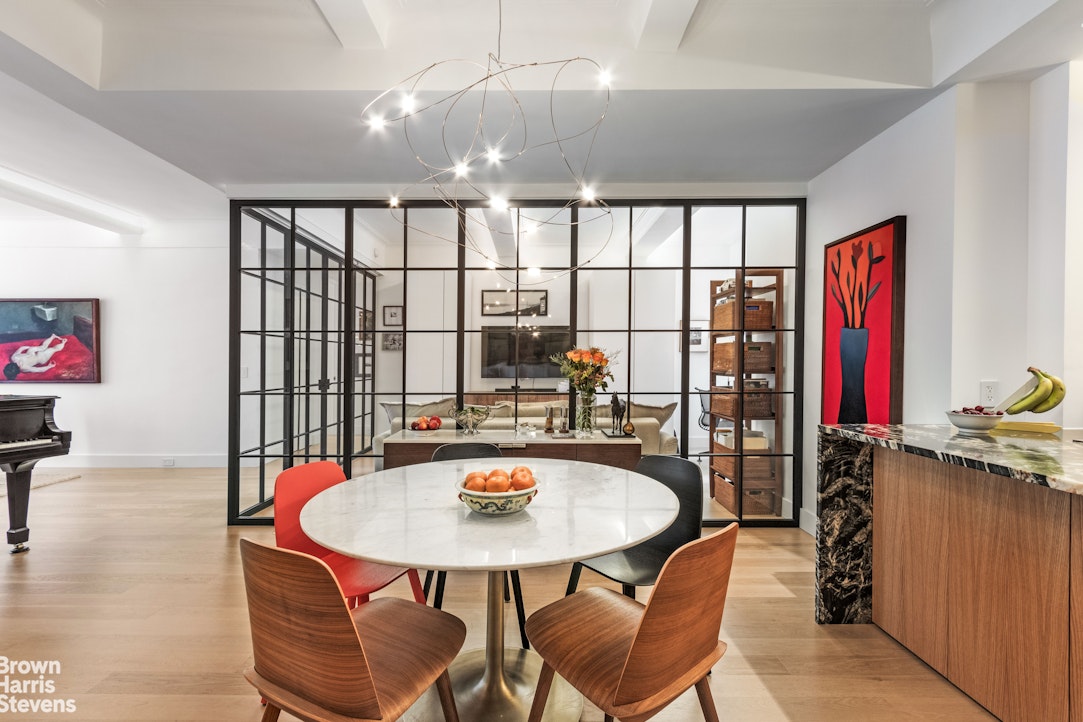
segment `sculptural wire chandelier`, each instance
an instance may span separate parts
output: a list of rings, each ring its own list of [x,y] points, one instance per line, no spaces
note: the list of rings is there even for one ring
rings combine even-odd
[[[429,230],[409,226],[399,200],[424,185],[465,220],[465,246],[484,258],[488,267],[516,286],[545,283],[541,274],[504,276],[515,265],[501,260],[479,242],[479,235],[513,234],[517,249],[521,234],[549,225],[572,225],[566,210],[574,206],[589,206],[596,210],[582,223],[609,220],[608,234],[591,255],[575,265],[546,271],[549,280],[591,263],[606,248],[614,232],[611,210],[586,180],[587,168],[598,132],[608,110],[610,98],[609,75],[597,61],[583,57],[520,63],[507,62],[502,58],[503,0],[498,0],[497,48],[484,63],[450,58],[433,63],[380,94],[362,110],[362,120],[375,132],[397,127],[424,176],[389,198],[390,209],[400,223],[429,236],[458,245],[459,239],[440,236]],[[492,174],[518,159],[546,148],[555,150],[574,187],[571,196],[558,207],[530,210],[531,215],[510,205]],[[561,76],[577,66],[595,73],[604,92],[597,118],[584,127],[562,133],[558,126],[558,87]],[[535,139],[524,108],[512,85],[512,77],[527,71],[553,71],[548,93],[548,122],[551,136]],[[425,81],[435,72],[455,63],[481,74],[460,89],[435,95],[425,91]],[[435,132],[434,115],[439,121],[439,158],[425,157],[421,150],[422,135]],[[468,114],[469,138],[448,137],[460,124],[457,115]],[[490,212],[462,213],[464,200],[479,202]],[[573,161],[569,145],[574,141],[586,146],[579,164]],[[497,111],[504,115],[500,123],[492,120]]]

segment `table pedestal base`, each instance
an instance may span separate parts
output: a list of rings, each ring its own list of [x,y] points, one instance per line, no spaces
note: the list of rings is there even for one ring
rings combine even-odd
[[[505,648],[504,654],[503,680],[494,684],[485,678],[486,661],[485,650],[478,649],[461,654],[451,665],[450,672],[457,709],[462,722],[485,722],[494,721],[525,722],[528,717],[542,663],[540,656],[533,652],[517,648]],[[542,722],[575,722],[581,718],[584,698],[557,674],[550,690]],[[401,719],[411,722],[440,722],[443,718],[438,697],[433,689],[426,692]]]

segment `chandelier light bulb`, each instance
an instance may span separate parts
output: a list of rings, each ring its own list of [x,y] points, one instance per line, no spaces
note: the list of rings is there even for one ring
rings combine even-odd
[[[500,152],[498,148],[492,147],[487,150],[486,156],[490,163],[498,163],[502,161],[501,157]]]
[[[490,270],[495,270],[497,266],[495,261],[489,258],[486,262],[486,267]]]
[[[541,273],[540,269],[536,267],[531,267],[527,269],[527,275],[531,277],[540,277]]]
[[[610,72],[606,69],[602,69],[599,73],[598,78],[599,84],[603,87],[607,87],[607,88],[611,85],[612,77]]]
[[[402,96],[401,103],[401,108],[405,116],[413,113],[416,109],[417,103],[413,94],[407,93]]]
[[[392,195],[389,200],[390,207],[394,208],[399,206],[399,196]]]
[[[489,205],[491,209],[498,211],[506,211],[509,207],[508,200],[498,196],[494,196],[489,199]]]
[[[596,200],[596,194],[593,188],[588,186],[584,186],[581,192],[581,196],[584,202],[592,202]]]
[[[369,127],[375,130],[379,130],[383,129],[386,125],[386,120],[381,116],[377,115],[373,115],[368,117],[367,123]]]
[[[455,166],[454,170],[457,177],[462,177],[468,174],[469,169],[468,165],[464,162],[460,162]]]

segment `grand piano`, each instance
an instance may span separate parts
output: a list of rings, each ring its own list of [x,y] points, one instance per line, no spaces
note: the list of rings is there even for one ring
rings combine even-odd
[[[10,553],[20,553],[28,550],[29,530],[27,520],[31,476],[34,466],[40,459],[69,454],[71,432],[61,430],[56,426],[53,415],[55,396],[28,396],[0,395],[0,468],[6,475],[9,528],[7,532],[7,543],[14,545]]]

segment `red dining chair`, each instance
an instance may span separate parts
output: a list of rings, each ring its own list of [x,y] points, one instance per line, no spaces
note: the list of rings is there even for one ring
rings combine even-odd
[[[330,461],[315,461],[283,470],[276,478],[274,498],[274,522],[276,546],[306,553],[319,558],[331,568],[351,606],[357,606],[368,601],[370,594],[383,588],[406,573],[409,580],[415,601],[422,604],[426,602],[420,579],[416,570],[365,561],[340,554],[319,545],[305,534],[299,523],[299,515],[304,504],[316,494],[347,479],[338,463]]]

